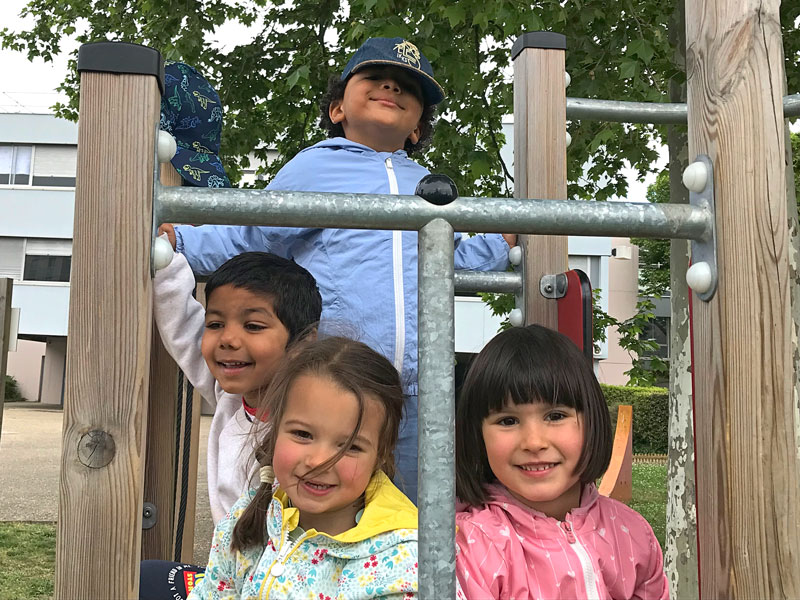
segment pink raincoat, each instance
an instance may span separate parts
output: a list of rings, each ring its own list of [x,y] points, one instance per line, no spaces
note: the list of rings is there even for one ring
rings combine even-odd
[[[581,498],[581,505],[567,514],[563,522],[527,507],[511,496],[505,487],[496,484],[488,487],[491,500],[482,508],[471,507],[457,514],[457,575],[461,590],[459,596],[472,600],[495,599],[509,600],[594,599],[665,599],[669,597],[661,550],[650,526],[643,517],[620,502],[599,495],[594,485],[585,486]]]

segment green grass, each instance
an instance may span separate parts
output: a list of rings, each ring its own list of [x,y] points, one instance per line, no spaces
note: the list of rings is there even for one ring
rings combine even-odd
[[[0,522],[0,600],[40,599],[52,597],[55,562],[56,525],[48,523],[28,523]],[[665,536],[667,487],[666,482],[666,465],[633,465],[633,479],[631,508],[642,514],[651,525],[657,538],[663,549]]]
[[[641,464],[632,466],[632,499],[629,506],[641,514],[650,524],[663,550],[665,539],[667,491],[667,470],[666,465],[657,465]]]
[[[51,598],[54,590],[55,550],[56,542],[56,525],[51,523],[0,522],[0,600],[29,600]]]

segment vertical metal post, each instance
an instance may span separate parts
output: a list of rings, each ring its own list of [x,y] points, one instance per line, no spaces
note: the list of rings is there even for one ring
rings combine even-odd
[[[419,235],[419,490],[418,498],[420,524],[419,535],[419,597],[424,600],[455,597],[455,538],[454,399],[455,391],[454,368],[454,284],[453,227],[444,219],[434,219],[422,228]]]

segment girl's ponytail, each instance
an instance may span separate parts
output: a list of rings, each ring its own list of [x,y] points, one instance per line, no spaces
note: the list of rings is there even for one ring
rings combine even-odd
[[[238,520],[233,531],[231,545],[231,551],[240,552],[247,548],[255,546],[263,546],[266,542],[266,517],[273,494],[274,472],[271,466],[267,465],[259,468],[260,484],[255,495]]]

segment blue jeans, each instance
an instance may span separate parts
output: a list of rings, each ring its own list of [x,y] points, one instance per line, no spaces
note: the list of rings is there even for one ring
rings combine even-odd
[[[404,409],[403,418],[401,422],[398,442],[395,451],[396,472],[394,482],[415,505],[417,501],[418,477],[418,395],[404,395]]]

